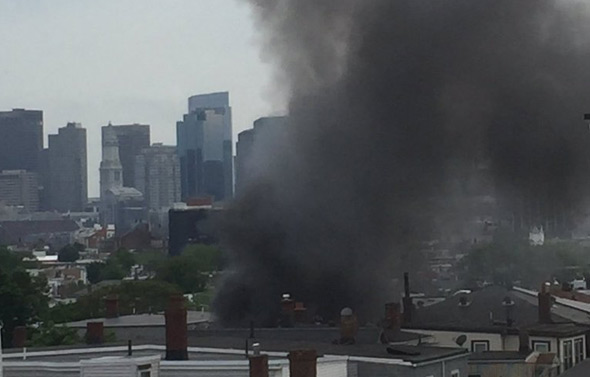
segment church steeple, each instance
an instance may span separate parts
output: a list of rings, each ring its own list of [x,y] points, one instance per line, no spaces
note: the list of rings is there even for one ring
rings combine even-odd
[[[122,167],[119,156],[119,149],[118,138],[114,128],[109,121],[109,126],[103,128],[102,153],[102,160],[100,166],[100,179],[101,199],[103,198],[106,191],[113,188],[118,188],[122,187],[123,178],[122,175]]]

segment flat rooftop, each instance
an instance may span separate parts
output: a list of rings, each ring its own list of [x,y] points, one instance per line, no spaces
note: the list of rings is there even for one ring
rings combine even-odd
[[[103,322],[105,328],[128,327],[165,327],[165,318],[163,314],[157,313],[159,314],[143,314],[122,316],[115,318],[100,318],[71,322],[64,324],[68,327],[77,328],[86,328],[88,322]],[[212,320],[212,316],[209,312],[187,311],[187,324],[191,325],[209,322]]]

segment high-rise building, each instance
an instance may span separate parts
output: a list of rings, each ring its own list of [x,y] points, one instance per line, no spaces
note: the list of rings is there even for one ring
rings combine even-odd
[[[27,210],[33,212],[38,210],[39,206],[39,192],[38,173],[21,170],[5,170],[0,172],[0,203],[10,206],[22,206]]]
[[[57,135],[49,135],[49,146],[48,150],[49,164],[49,173],[46,182],[49,193],[49,208],[63,212],[70,211],[83,211],[88,201],[87,186],[87,149],[86,130],[78,123],[68,123],[66,127],[59,128]]]
[[[105,139],[104,133],[107,128],[112,127],[110,132],[114,133],[117,139],[119,150],[119,159],[122,166],[122,185],[125,187],[133,187],[135,183],[135,157],[140,154],[143,149],[150,147],[150,126],[138,124],[122,125],[113,125],[109,124],[110,125],[102,127],[102,138]]]
[[[189,113],[183,116],[183,120],[177,123],[177,142],[181,168],[181,190],[183,199],[202,196],[212,196],[217,201],[230,199],[233,195],[232,119],[228,92],[191,96],[189,100]]]
[[[238,140],[236,144],[235,171],[235,192],[236,196],[240,195],[243,192],[249,178],[249,173],[251,161],[251,156],[254,143],[254,129],[249,129],[238,134]]]
[[[119,188],[123,187],[123,169],[119,155],[119,143],[116,132],[113,126],[102,127],[102,160],[100,164],[100,193],[101,200],[102,202],[108,189]]]
[[[157,143],[148,148],[144,148],[140,154],[136,157],[135,176],[135,188],[142,192],[147,205],[149,209],[157,209],[170,207],[176,202],[180,202],[180,165],[175,146],[165,146],[160,143]]]
[[[43,112],[35,110],[13,109],[12,111],[0,112],[0,170],[25,170],[33,172],[38,172],[40,163],[40,155],[43,148]]]
[[[276,162],[274,155],[277,151],[285,148],[285,137],[287,130],[287,117],[265,117],[254,121],[254,128],[241,132],[238,136],[238,141],[236,144],[236,152],[235,165],[236,163],[235,178],[236,182],[235,189],[236,195],[241,194],[250,182],[254,182],[262,174],[269,171]]]

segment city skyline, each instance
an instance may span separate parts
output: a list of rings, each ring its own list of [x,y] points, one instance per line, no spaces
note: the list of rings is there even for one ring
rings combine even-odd
[[[186,110],[186,98],[196,94],[223,91],[230,91],[234,113],[234,141],[239,132],[251,127],[253,121],[259,117],[283,112],[283,102],[271,88],[272,70],[260,58],[258,37],[246,4],[231,0],[177,1],[173,5],[131,0],[124,3],[106,1],[82,6],[73,1],[65,0],[58,3],[41,0],[33,3],[8,0],[0,5],[0,47],[13,57],[0,62],[0,85],[5,88],[0,95],[0,109],[8,111],[13,108],[39,109],[44,112],[44,148],[48,145],[47,137],[69,122],[81,123],[88,133],[88,197],[97,197],[99,193],[98,172],[100,157],[100,128],[109,124],[151,124],[152,142],[175,144],[175,123]],[[189,14],[208,13],[196,23]],[[43,64],[37,64],[39,54],[43,55]],[[208,52],[205,57],[197,52],[204,49]],[[46,88],[52,88],[50,96]]]

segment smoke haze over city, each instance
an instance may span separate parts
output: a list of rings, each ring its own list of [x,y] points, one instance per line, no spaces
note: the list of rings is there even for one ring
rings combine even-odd
[[[412,245],[436,235],[435,216],[441,214],[441,204],[454,193],[449,182],[475,166],[483,165],[498,202],[510,205],[523,198],[550,203],[551,208],[572,208],[584,202],[587,185],[589,155],[586,146],[590,137],[582,115],[590,110],[590,42],[587,38],[590,21],[587,1],[521,0],[325,0],[251,0],[257,24],[264,36],[263,54],[272,57],[276,67],[277,91],[289,91],[290,115],[286,141],[270,150],[273,162],[238,199],[228,217],[226,241],[232,250],[231,269],[215,301],[216,313],[228,324],[252,319],[261,323],[271,321],[281,293],[288,292],[328,318],[346,305],[369,317],[389,297],[388,282],[410,264]]]

